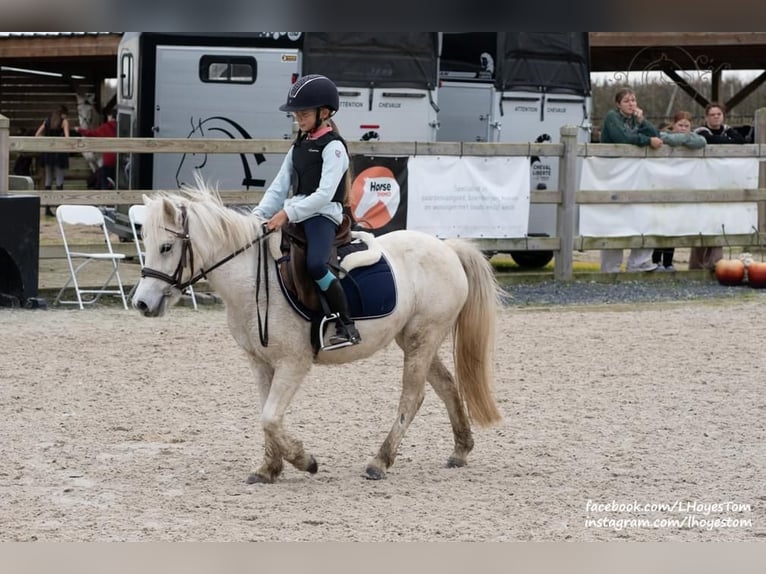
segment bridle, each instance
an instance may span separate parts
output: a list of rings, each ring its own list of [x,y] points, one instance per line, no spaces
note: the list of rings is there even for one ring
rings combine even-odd
[[[182,291],[206,277],[207,274],[248,249],[269,235],[272,231],[267,231],[247,244],[215,263],[207,269],[200,269],[198,273],[194,275],[194,253],[189,234],[187,210],[185,205],[180,205],[182,231],[163,228],[181,241],[181,254],[176,268],[172,276],[148,267],[141,268],[141,278],[149,277],[161,280]],[[183,273],[187,266],[190,270],[190,279],[182,281]]]
[[[151,277],[165,282],[181,291],[201,280],[210,272],[242,253],[271,234],[274,230],[268,230],[264,222],[262,235],[215,263],[207,269],[200,269],[198,273],[194,275],[194,256],[192,244],[190,240],[187,210],[185,205],[180,205],[182,231],[163,228],[181,241],[181,253],[177,267],[172,276],[148,267],[143,267],[141,271],[141,278]],[[269,299],[267,258],[261,258],[261,252],[259,248],[256,278],[256,304],[258,315],[259,336],[263,346],[268,346],[268,307]],[[266,303],[266,314],[262,320],[259,306],[261,279],[261,266],[264,274],[263,281],[265,287]],[[183,273],[186,267],[190,267],[190,278],[186,281],[182,281]]]

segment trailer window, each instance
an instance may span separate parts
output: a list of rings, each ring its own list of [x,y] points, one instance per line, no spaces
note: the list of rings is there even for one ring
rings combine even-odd
[[[236,56],[201,56],[199,67],[200,78],[202,82],[211,83],[221,83],[252,84],[255,82],[257,73],[257,63],[254,57]]]
[[[120,65],[120,76],[119,80],[120,84],[120,93],[122,99],[133,99],[133,53],[127,52],[122,55]]]

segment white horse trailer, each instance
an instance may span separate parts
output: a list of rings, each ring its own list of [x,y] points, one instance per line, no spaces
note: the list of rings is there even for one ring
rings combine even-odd
[[[119,47],[118,60],[119,85],[117,97],[118,137],[270,139],[290,139],[292,135],[292,119],[288,114],[277,111],[290,87],[300,73],[300,35],[266,33],[210,35],[143,33],[125,33]],[[276,154],[216,154],[204,155],[159,153],[121,156],[118,187],[136,189],[178,189],[183,183],[193,183],[193,170],[199,168],[207,180],[217,182],[221,189],[261,189],[276,175],[282,158]]]
[[[438,139],[442,141],[473,141],[498,143],[559,142],[560,128],[565,125],[579,125],[578,140],[586,143],[590,138],[591,95],[587,33],[541,33],[493,32],[489,33],[444,33],[441,51],[439,101],[440,113]],[[558,189],[558,158],[532,157],[530,190]],[[528,236],[556,236],[556,205],[531,204]],[[552,251],[511,252],[513,259],[522,266],[537,267],[547,264],[553,256]]]
[[[295,136],[292,115],[278,111],[291,85],[301,75],[322,72],[338,84],[341,108],[337,118],[339,130],[346,140],[435,141],[437,124],[436,90],[438,82],[438,33],[284,33],[259,32],[245,34],[125,33],[119,47],[117,105],[119,137],[291,139]],[[214,182],[222,189],[266,189],[276,174],[283,158],[278,154],[120,154],[118,189],[178,189],[182,184],[193,182],[193,170],[198,169],[207,181]],[[125,239],[131,237],[126,211],[118,210],[110,215],[115,222],[111,227]]]
[[[303,73],[321,73],[331,78],[339,86],[340,108],[336,121],[341,134],[347,141],[435,141],[437,132],[438,43],[440,38],[436,32],[334,33],[306,33],[303,48]]]

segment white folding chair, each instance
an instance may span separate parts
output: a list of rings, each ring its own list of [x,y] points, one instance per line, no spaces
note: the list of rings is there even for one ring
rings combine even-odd
[[[144,258],[145,254],[143,248],[143,244],[137,226],[144,224],[146,215],[146,206],[142,204],[131,205],[129,209],[128,215],[139,261],[142,270],[144,266]],[[183,291],[190,297],[194,309],[198,310],[195,294],[192,286],[190,286]]]
[[[126,311],[128,307],[119,272],[119,261],[125,258],[124,254],[114,252],[102,212],[97,207],[90,205],[58,205],[56,212],[56,217],[63,241],[70,273],[70,278],[59,292],[55,300],[54,304],[76,304],[83,310],[85,305],[96,303],[103,294],[119,295]],[[106,251],[96,249],[85,251],[70,251],[65,228],[78,225],[100,227],[104,236]],[[100,288],[82,289],[78,281],[78,274],[89,264],[95,262],[109,262],[111,266],[111,272]],[[63,296],[65,291],[72,284],[76,295],[76,300],[64,300]],[[84,260],[75,267],[73,262],[76,258]],[[116,287],[109,288],[113,278],[116,280]],[[92,298],[83,298],[83,295],[92,295]]]

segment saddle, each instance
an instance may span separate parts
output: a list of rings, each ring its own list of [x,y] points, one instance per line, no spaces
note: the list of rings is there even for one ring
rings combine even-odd
[[[322,308],[318,297],[316,284],[308,274],[306,264],[306,237],[302,224],[289,223],[282,227],[282,237],[280,246],[281,256],[278,261],[280,274],[285,288],[294,293],[298,301],[310,310],[321,312]],[[350,245],[353,239],[351,232],[351,219],[344,214],[342,222],[337,231],[330,254],[328,265],[339,277],[341,273],[339,250],[344,246]]]

